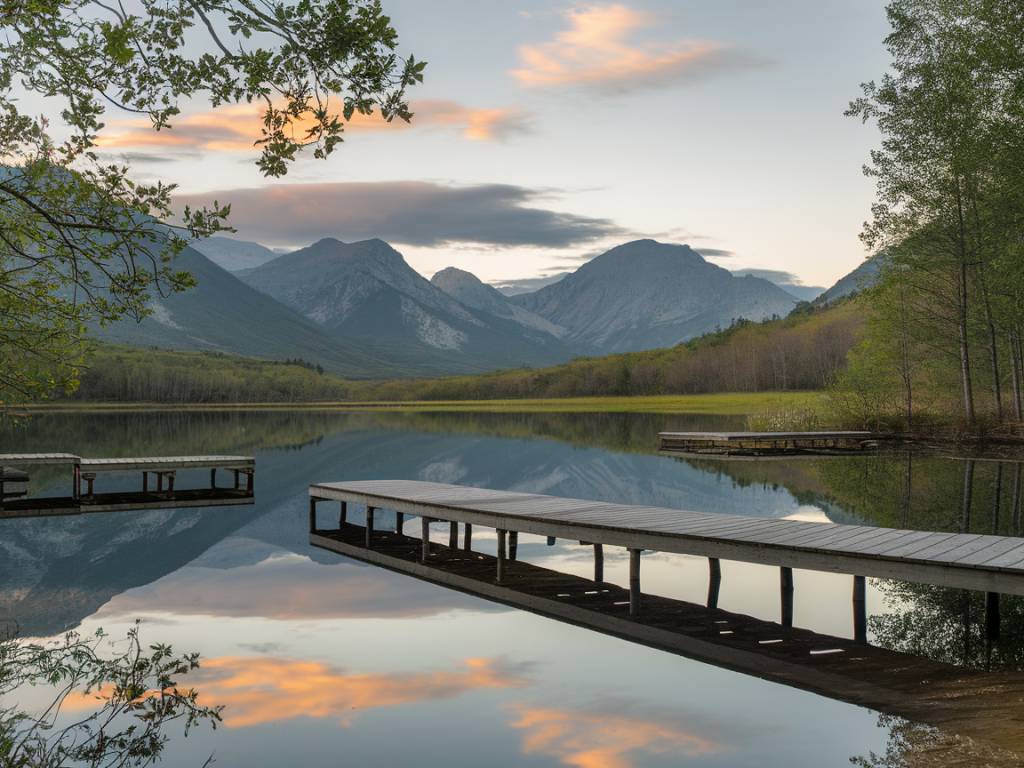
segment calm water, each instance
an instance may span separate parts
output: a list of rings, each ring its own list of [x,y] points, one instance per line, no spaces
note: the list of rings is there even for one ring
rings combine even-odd
[[[226,704],[224,728],[176,741],[163,764],[196,767],[212,752],[218,765],[491,766],[845,766],[854,757],[883,752],[895,737],[893,723],[872,711],[535,616],[309,547],[306,486],[316,480],[411,478],[585,498],[757,516],[985,532],[1020,533],[1019,476],[1014,464],[974,464],[969,498],[964,496],[965,463],[942,458],[903,457],[751,462],[688,462],[654,455],[657,430],[740,427],[730,419],[633,416],[261,413],[69,414],[40,416],[21,428],[0,432],[0,451],[58,450],[99,456],[243,452],[258,456],[256,506],[124,513],[67,518],[0,521],[0,618],[15,619],[25,636],[51,636],[71,628],[120,634],[142,617],[144,640],[202,652],[204,667],[192,682],[208,703]],[[1022,653],[1011,639],[994,648],[983,643],[981,597],[870,580],[868,597],[872,642],[960,664],[1017,669]],[[795,624],[821,632],[852,637],[849,577],[797,571]],[[724,561],[720,608],[778,621],[777,570]],[[653,554],[644,559],[644,590],[703,603],[708,583],[705,559]],[[584,576],[591,573],[590,550],[570,541],[549,548],[541,538],[520,537],[519,558]],[[1016,601],[1004,600],[1003,637],[1020,638],[1024,613]],[[626,553],[606,552],[605,579],[626,584]],[[33,491],[58,491],[66,479],[51,470],[33,475]],[[493,532],[473,531],[476,549],[494,552]]]

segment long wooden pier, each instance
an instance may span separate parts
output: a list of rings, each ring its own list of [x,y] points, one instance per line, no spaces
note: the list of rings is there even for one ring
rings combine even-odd
[[[446,545],[434,542],[424,549],[422,538],[404,534],[405,518],[399,518],[399,530],[373,530],[321,514],[313,522],[309,538],[312,545],[426,581],[622,639],[853,704],[924,723],[1013,752],[998,762],[984,749],[985,765],[1017,765],[1024,748],[1024,731],[1015,725],[1024,717],[1024,675],[1017,673],[982,673],[869,645],[863,640],[834,637],[689,602],[643,593],[643,611],[639,616],[629,616],[630,592],[615,584],[554,571],[510,558],[502,566],[501,582],[495,579],[500,559],[472,550],[471,524],[463,524],[461,547],[457,535]],[[717,600],[713,578],[708,603]]]
[[[622,546],[630,551],[634,611],[639,611],[640,555],[645,550],[707,556],[714,571],[720,559],[779,566],[781,590],[792,592],[792,569],[796,568],[854,575],[854,591],[863,594],[863,578],[871,576],[1002,594],[1024,595],[1024,538],[977,534],[960,534],[784,520],[774,520],[655,507],[617,504],[419,481],[385,480],[317,483],[309,487],[311,514],[322,499],[368,506],[371,531],[373,508],[391,509],[399,513],[497,529],[499,545],[498,580],[508,532],[522,532],[590,542],[595,546],[595,567],[601,559],[601,546]]]
[[[254,503],[255,458],[251,457],[214,455],[158,457],[83,458],[74,454],[52,453],[48,454],[0,454],[0,467],[27,467],[45,465],[70,466],[72,492],[70,496],[48,497],[12,496],[4,491],[9,474],[0,472],[0,518],[58,515],[74,515],[83,513],[177,507],[217,506]],[[141,472],[141,488],[136,491],[96,491],[98,476],[117,472]],[[175,487],[178,471],[197,469],[209,470],[209,487],[195,488]],[[217,471],[231,472],[233,483],[226,487],[217,485]],[[19,485],[25,485],[24,473],[19,473]]]

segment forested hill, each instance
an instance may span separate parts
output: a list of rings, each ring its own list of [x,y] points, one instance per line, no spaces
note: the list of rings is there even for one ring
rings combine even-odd
[[[454,400],[541,398],[585,396],[674,394],[822,389],[845,364],[846,355],[859,336],[863,312],[856,298],[825,308],[807,308],[784,319],[759,323],[745,322],[672,348],[573,360],[569,363],[542,369],[519,369],[483,375],[418,380],[348,381],[322,372],[300,360],[282,363],[216,354],[102,346],[72,399],[87,401],[149,402],[179,403]]]

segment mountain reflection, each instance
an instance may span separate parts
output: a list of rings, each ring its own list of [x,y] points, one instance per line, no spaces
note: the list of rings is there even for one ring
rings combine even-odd
[[[593,711],[522,706],[517,708],[517,716],[510,726],[523,731],[522,752],[527,755],[540,755],[553,757],[563,764],[583,768],[631,768],[634,764],[633,757],[639,753],[670,756],[677,762],[683,757],[692,758],[723,752],[724,746],[707,735],[669,721],[661,722],[656,718],[605,713]]]
[[[351,724],[357,711],[399,706],[416,702],[449,699],[476,690],[518,688],[527,684],[521,669],[500,660],[483,658],[469,658],[464,661],[461,670],[418,673],[365,674],[349,673],[319,662],[260,657],[217,657],[204,660],[199,671],[190,676],[189,683],[200,689],[202,700],[224,706],[224,724],[230,728],[243,728],[302,717],[311,718],[330,718],[346,726]]]

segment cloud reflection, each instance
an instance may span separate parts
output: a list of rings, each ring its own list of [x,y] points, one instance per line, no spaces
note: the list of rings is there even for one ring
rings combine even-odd
[[[335,719],[345,726],[349,725],[354,711],[397,706],[421,701],[447,699],[476,690],[516,688],[526,684],[522,670],[499,660],[483,658],[466,658],[461,669],[426,673],[350,674],[319,662],[290,660],[265,657],[218,657],[203,661],[201,669],[189,678],[188,683],[199,689],[203,704],[225,706],[223,716],[226,727],[242,728],[301,717]]]
[[[537,707],[520,707],[511,727],[524,730],[522,752],[528,755],[544,755],[557,758],[562,764],[582,768],[631,768],[634,764],[631,756],[635,753],[696,757],[709,755],[723,750],[721,744],[706,736],[676,725],[651,719],[590,711]]]

